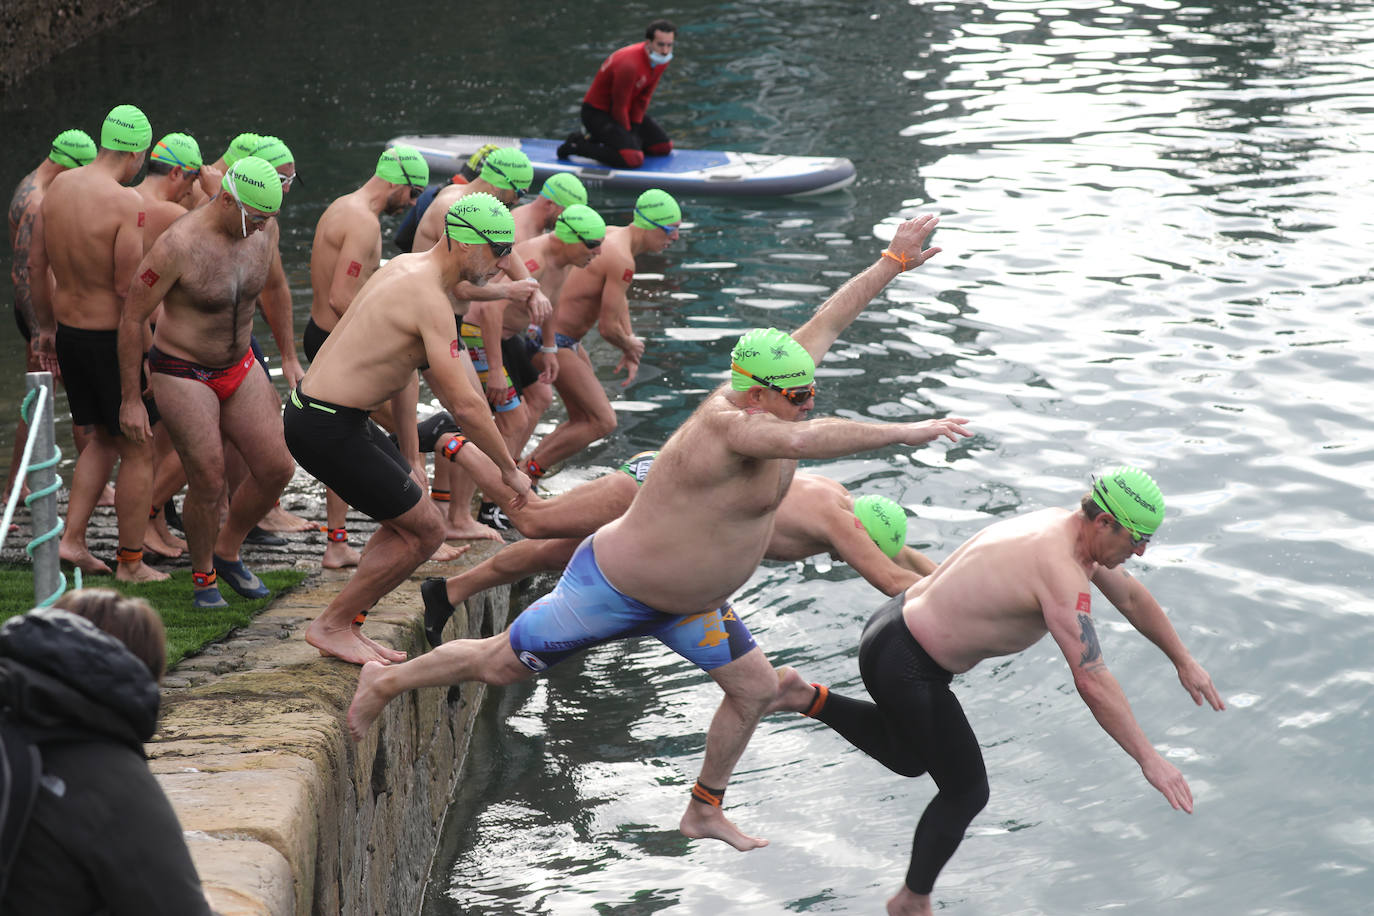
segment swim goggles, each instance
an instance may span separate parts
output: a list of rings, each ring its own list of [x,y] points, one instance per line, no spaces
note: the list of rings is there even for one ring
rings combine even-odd
[[[791,404],[795,406],[801,406],[808,400],[814,397],[817,389],[814,383],[804,386],[785,388],[760,378],[745,370],[732,360],[732,369],[762,386],[780,393]]]
[[[498,260],[509,255],[514,247],[514,243],[497,242],[462,217],[449,213],[446,217],[446,225],[456,225],[470,229],[478,235],[488,246]],[[448,246],[451,251],[451,237],[445,232],[445,237],[449,242]]]

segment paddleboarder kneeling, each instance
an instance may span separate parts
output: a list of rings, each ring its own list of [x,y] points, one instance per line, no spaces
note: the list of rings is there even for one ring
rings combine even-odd
[[[583,100],[580,116],[587,132],[573,132],[556,152],[561,160],[573,154],[591,158],[617,169],[634,169],[642,166],[646,155],[666,155],[672,151],[672,142],[664,130],[647,112],[652,95],[673,54],[677,26],[660,18],[648,25],[644,41],[625,46],[614,52],[603,62]]]

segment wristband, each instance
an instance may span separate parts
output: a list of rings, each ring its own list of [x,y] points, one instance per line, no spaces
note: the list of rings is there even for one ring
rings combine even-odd
[[[445,457],[452,462],[456,460],[456,456],[463,446],[467,444],[466,438],[460,434],[456,434],[441,447],[440,453]]]
[[[902,271],[904,272],[910,269],[909,263],[910,259],[907,256],[895,253],[888,249],[884,249],[881,253],[882,257],[888,258],[896,262],[900,265]]]
[[[547,354],[556,354],[558,350],[558,346],[540,346],[540,352]]]

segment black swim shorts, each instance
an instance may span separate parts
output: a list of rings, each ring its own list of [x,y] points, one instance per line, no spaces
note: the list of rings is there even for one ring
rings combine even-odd
[[[382,521],[400,516],[419,503],[422,495],[420,487],[410,475],[410,466],[384,432],[371,422],[365,410],[341,406],[309,397],[297,388],[288,396],[283,415],[286,444],[299,465],[309,473],[332,489],[347,503],[375,520]]]

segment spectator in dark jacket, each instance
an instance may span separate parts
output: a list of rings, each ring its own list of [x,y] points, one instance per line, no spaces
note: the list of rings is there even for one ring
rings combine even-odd
[[[165,669],[165,634],[159,617],[144,601],[101,590],[83,590],[62,597],[57,608],[33,610],[0,626],[0,713],[36,741],[42,756],[42,777],[32,815],[21,838],[0,913],[87,916],[199,916],[211,913],[175,813],[147,765],[142,744],[155,733],[160,696],[158,684]]]

